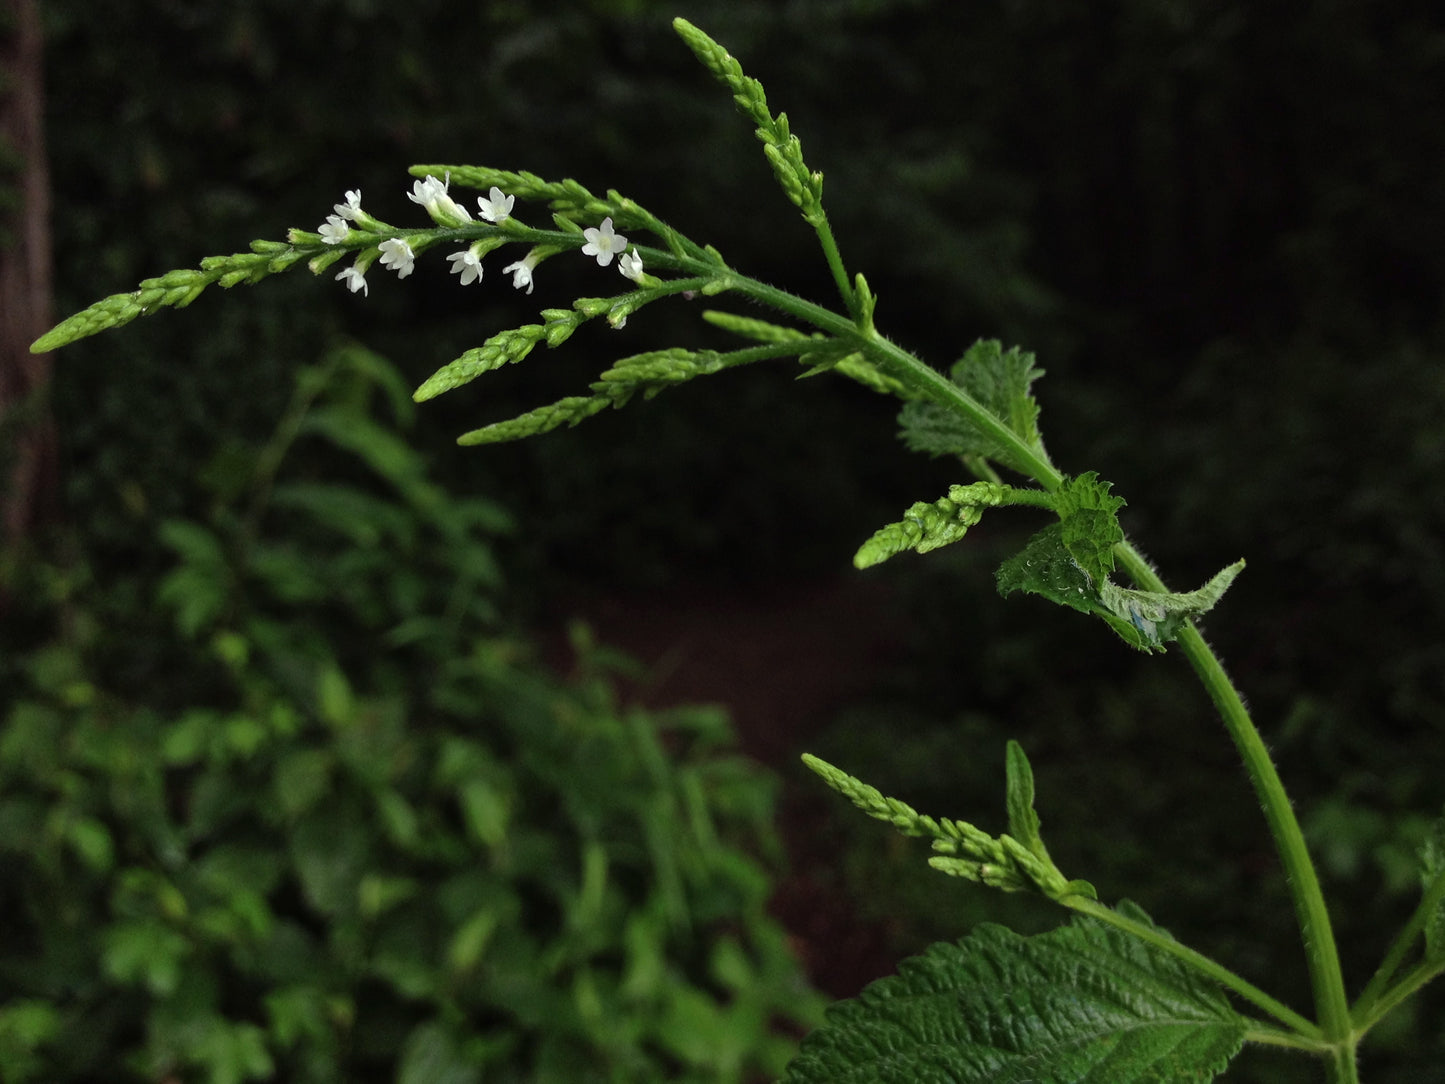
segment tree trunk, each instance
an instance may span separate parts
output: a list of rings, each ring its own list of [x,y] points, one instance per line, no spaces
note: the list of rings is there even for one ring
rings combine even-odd
[[[23,542],[40,523],[57,517],[59,505],[55,430],[45,395],[50,368],[48,356],[31,355],[29,345],[51,325],[51,253],[49,227],[50,202],[43,128],[42,34],[37,0],[6,0],[0,32],[0,71],[6,75],[0,86],[0,149],[9,165],[0,167],[0,187],[13,196],[0,224],[0,544],[13,545]]]

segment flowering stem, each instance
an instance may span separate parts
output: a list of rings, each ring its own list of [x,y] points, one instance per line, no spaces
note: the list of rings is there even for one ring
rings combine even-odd
[[[1352,1023],[1337,948],[1323,894],[1298,821],[1267,748],[1221,662],[1192,623],[1185,623],[1177,638],[1183,652],[1209,694],[1241,756],[1281,858],[1305,947],[1321,1034],[1330,1049],[1329,1079],[1337,1084],[1352,1084],[1358,1079],[1353,1052],[1359,1036]],[[839,338],[853,338],[864,352],[912,390],[957,413],[1009,449],[1017,466],[1048,492],[1062,484],[1063,475],[978,402],[942,374],[870,330],[862,333],[841,316],[762,283],[741,279],[731,288],[796,316]],[[1163,592],[1168,589],[1139,551],[1126,541],[1115,546],[1115,557],[1140,589]]]
[[[1222,664],[1192,622],[1184,624],[1178,636],[1179,645],[1211,697],[1243,761],[1274,838],[1282,862],[1304,942],[1318,1016],[1324,1038],[1336,1047],[1331,1079],[1342,1083],[1356,1080],[1353,1055],[1358,1036],[1351,1021],[1336,943],[1317,874],[1307,849],[1300,825],[1266,746]],[[1144,590],[1165,591],[1167,587],[1140,553],[1126,541],[1115,546],[1116,557],[1134,581]]]
[[[859,320],[861,315],[855,290],[849,280],[838,248],[826,216],[820,208],[816,214],[807,217],[817,234],[841,297],[855,321]]]

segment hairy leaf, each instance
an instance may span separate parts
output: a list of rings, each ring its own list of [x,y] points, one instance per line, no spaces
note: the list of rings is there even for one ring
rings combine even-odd
[[[1069,926],[1028,938],[988,923],[957,944],[936,943],[923,954],[903,962],[898,975],[871,984],[858,998],[833,1006],[824,1027],[810,1034],[784,1078],[785,1084],[1155,1084],[1211,1081],[1242,1046],[1245,1023],[1216,988],[1149,944],[1089,919],[1078,919]]]
[[[1165,644],[1175,639],[1184,623],[1212,609],[1245,565],[1242,560],[1221,570],[1199,590],[1181,593],[1157,593],[1120,588],[1108,580],[1091,577],[1065,543],[1065,523],[1052,524],[1037,533],[1021,552],[1003,563],[996,575],[998,590],[1004,597],[1016,591],[1032,593],[1105,620],[1128,644],[1144,652],[1163,651]],[[1075,553],[1080,550],[1080,540],[1075,538]]]
[[[1070,555],[1087,575],[1097,582],[1102,582],[1115,567],[1113,547],[1125,538],[1116,513],[1125,503],[1124,499],[1109,495],[1110,483],[1100,481],[1095,471],[1066,479],[1055,494],[1055,507],[1062,524],[1061,538]]]
[[[1014,348],[1005,351],[997,340],[980,340],[951,368],[951,380],[969,394],[1042,457],[1046,458],[1037,425],[1039,407],[1029,388],[1044,371],[1035,367],[1033,354]],[[910,449],[934,455],[980,455],[1020,470],[1007,446],[937,403],[919,401],[906,404],[900,414],[901,437]]]

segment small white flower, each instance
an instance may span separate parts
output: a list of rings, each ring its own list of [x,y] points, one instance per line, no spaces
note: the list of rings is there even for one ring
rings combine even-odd
[[[341,215],[334,214],[327,217],[326,223],[320,226],[318,231],[324,242],[328,244],[338,244],[345,240],[351,230],[347,222]]]
[[[349,290],[354,293],[360,291],[365,295],[369,295],[368,287],[363,272],[358,265],[353,265],[342,270],[335,278],[345,282]]]
[[[346,202],[334,205],[334,210],[338,216],[346,220],[355,220],[361,210],[360,203],[361,191],[357,190],[348,190],[345,195]]]
[[[425,179],[414,183],[413,192],[407,195],[410,200],[424,207],[430,217],[439,224],[445,226],[458,226],[471,221],[471,215],[465,208],[458,204],[448,195],[449,175],[446,182],[438,181],[434,176],[428,175]]]
[[[380,243],[379,248],[381,253],[380,261],[383,266],[394,269],[400,278],[405,278],[413,271],[415,255],[408,242],[401,238],[390,238]]]
[[[480,256],[473,247],[450,255],[448,258],[451,263],[451,273],[460,274],[460,284],[464,286],[476,281],[480,282],[483,272]]]
[[[534,250],[521,260],[509,265],[503,269],[503,273],[513,273],[513,287],[519,289],[525,287],[529,296],[533,290],[532,272],[539,260]]]
[[[478,197],[481,217],[490,222],[499,224],[508,218],[515,201],[515,196],[505,195],[499,187],[492,186],[489,193],[489,198]]]
[[[604,218],[600,228],[586,228],[583,232],[588,241],[581,250],[584,255],[596,256],[599,266],[607,266],[618,252],[625,250],[627,243],[627,238],[614,232],[611,216]]]
[[[635,246],[632,251],[619,256],[619,270],[622,275],[632,281],[640,283],[643,275],[643,261]]]

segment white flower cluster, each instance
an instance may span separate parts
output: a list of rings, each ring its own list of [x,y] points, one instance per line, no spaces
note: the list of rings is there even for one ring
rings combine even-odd
[[[610,215],[597,227],[585,228],[582,254],[595,257],[600,267],[608,266],[616,255],[621,275],[639,284],[643,278],[643,261],[635,246],[627,252],[628,239],[615,231]],[[404,278],[413,272],[416,254],[407,239],[394,237],[381,241],[376,250],[362,252],[353,264],[334,276],[353,292],[369,293],[365,275],[374,259]],[[450,175],[441,181],[430,175],[415,183],[407,198],[424,208],[435,223],[452,229],[473,222],[470,212],[449,196]],[[345,192],[346,203],[338,203],[318,232],[325,244],[342,244],[350,235],[352,223],[373,222],[360,207],[360,189]],[[448,256],[452,273],[459,275],[462,286],[482,281],[482,257],[491,247],[479,242]],[[487,197],[478,197],[480,219],[499,225],[510,217],[515,198],[493,185]],[[525,257],[503,268],[503,274],[511,273],[513,287],[533,292],[533,270],[546,254],[541,248],[533,248]]]

